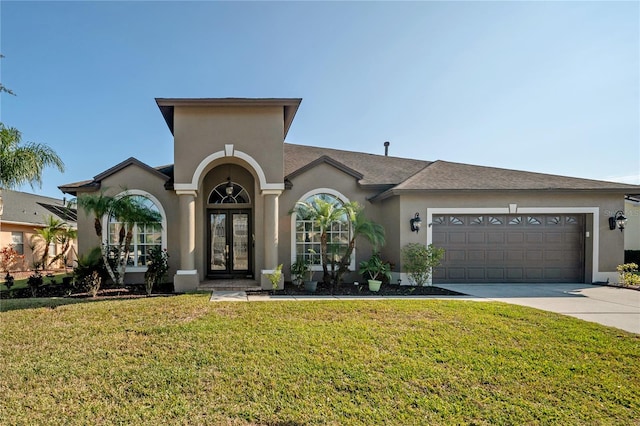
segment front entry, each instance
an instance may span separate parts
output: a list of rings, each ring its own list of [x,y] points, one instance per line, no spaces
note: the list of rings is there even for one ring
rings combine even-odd
[[[252,251],[253,247],[251,227],[251,209],[236,209],[226,210],[208,210],[208,256],[207,260],[208,268],[207,275],[211,278],[253,278],[252,261]]]

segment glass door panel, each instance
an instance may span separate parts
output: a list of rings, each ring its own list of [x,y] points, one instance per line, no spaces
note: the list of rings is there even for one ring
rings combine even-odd
[[[247,271],[249,268],[249,243],[248,232],[249,216],[245,213],[233,213],[233,270],[240,271]]]
[[[210,239],[211,243],[210,254],[210,271],[227,271],[227,246],[226,223],[226,213],[215,213],[210,215]]]

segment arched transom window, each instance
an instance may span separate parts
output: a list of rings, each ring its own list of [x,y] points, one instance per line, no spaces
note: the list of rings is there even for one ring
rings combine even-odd
[[[312,218],[312,214],[303,215],[305,214],[297,213],[295,221],[295,259],[304,259],[317,268],[321,265],[321,229],[319,223]],[[350,228],[346,215],[342,215],[332,222],[327,229],[327,245],[329,261],[340,259],[345,253],[348,247],[350,236]],[[317,193],[304,198],[303,201],[312,205],[316,198],[334,205],[338,209],[344,205],[344,201],[339,198],[335,195],[327,193]]]
[[[127,261],[127,266],[135,268],[146,268],[147,264],[147,257],[151,248],[163,249],[163,223],[160,222],[152,224],[134,224],[133,229],[133,235],[131,243],[129,257]],[[119,241],[119,235],[124,224],[111,214],[108,219],[108,238],[107,243],[111,246],[117,246]],[[164,214],[151,199],[143,195],[124,195],[130,197],[135,197],[140,204],[159,213],[164,223]]]
[[[240,185],[234,182],[228,181],[221,183],[214,188],[209,197],[208,202],[210,204],[250,204],[251,202],[248,192]]]

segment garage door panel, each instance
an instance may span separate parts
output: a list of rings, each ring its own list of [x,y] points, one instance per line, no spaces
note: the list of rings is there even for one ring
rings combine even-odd
[[[452,262],[458,261],[462,261],[466,260],[466,252],[463,250],[448,250],[450,251],[445,251],[445,257],[447,261]]]
[[[585,215],[550,215],[509,215],[503,216],[481,215],[451,215],[439,222],[433,221],[433,244],[446,250],[442,267],[434,270],[434,282],[582,282],[584,275],[584,233]]]
[[[525,257],[525,253],[524,250],[518,249],[513,249],[515,250],[510,250],[506,252],[506,260],[511,262],[512,261],[523,261]]]
[[[563,234],[558,232],[547,232],[545,235],[545,240],[544,242],[548,244],[558,244],[563,242]]]
[[[551,268],[549,267],[544,269],[544,278],[547,280],[561,280],[563,276],[563,273],[562,268]]]
[[[437,231],[439,232],[434,231],[432,234],[432,241],[434,245],[441,246],[445,245],[447,242],[446,238],[447,236],[446,232]]]
[[[502,250],[488,250],[486,256],[488,262],[503,261],[504,259],[504,251]]]
[[[478,268],[480,267],[471,267],[467,268],[467,276],[468,280],[473,281],[484,281],[486,277],[485,273],[485,269],[484,267]]]
[[[562,261],[564,257],[563,255],[563,251],[559,250],[545,250],[544,253],[544,260],[550,262],[560,262]]]
[[[538,244],[543,243],[544,237],[543,239],[543,234],[542,232],[538,232],[532,233],[533,232],[529,232],[525,234],[525,240],[527,244]]]
[[[466,237],[467,234],[464,232],[450,232],[447,239],[449,243],[454,244],[464,244],[467,242]]]
[[[487,242],[491,244],[503,244],[505,240],[505,235],[503,232],[497,233],[499,232],[487,232]]]
[[[469,262],[484,262],[486,259],[486,252],[483,250],[468,250],[467,255],[468,253],[468,258]]]
[[[466,278],[466,268],[462,267],[451,267],[447,268],[447,278],[453,280],[465,280]]]
[[[486,274],[487,280],[492,281],[500,281],[504,280],[505,277],[504,268],[488,267],[486,269]]]
[[[524,232],[507,232],[506,237],[506,243],[509,244],[521,244],[525,242]]]
[[[543,250],[541,249],[533,250],[535,249],[528,249],[526,253],[526,260],[529,262],[539,262],[543,260]]]
[[[535,281],[542,280],[544,277],[543,269],[541,268],[526,268],[525,271],[525,279],[532,281]]]
[[[485,242],[485,233],[483,232],[469,232],[468,235],[467,239],[470,244],[484,244]]]
[[[581,233],[573,232],[575,233],[569,233],[565,234],[565,238],[564,243],[569,245],[573,245],[578,243],[581,239]]]
[[[515,280],[519,281],[523,279],[524,275],[524,268],[507,268],[506,271],[506,279],[509,280]]]

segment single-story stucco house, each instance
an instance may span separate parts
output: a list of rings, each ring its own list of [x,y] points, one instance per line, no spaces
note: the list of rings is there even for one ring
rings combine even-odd
[[[50,217],[62,222],[72,229],[76,229],[76,210],[68,204],[66,199],[59,199],[30,193],[3,189],[1,193],[0,222],[0,248],[11,247],[20,255],[25,256],[22,260],[13,266],[13,270],[24,271],[32,269],[35,262],[41,262],[44,250],[44,242],[37,235],[37,230],[45,228]],[[66,266],[61,259],[49,266],[52,268],[73,267],[76,254],[77,241],[73,239],[70,243],[66,257]],[[59,241],[55,241],[50,245],[48,254],[52,260],[65,247]]]
[[[194,290],[204,281],[239,278],[261,280],[261,273],[282,263],[286,272],[298,256],[309,256],[320,271],[319,258],[308,250],[319,247],[319,236],[314,226],[289,213],[298,201],[322,194],[342,202],[356,201],[365,207],[366,216],[383,225],[388,239],[380,255],[395,265],[395,278],[405,281],[399,251],[408,243],[434,244],[447,249],[443,265],[434,272],[434,283],[477,282],[574,282],[617,281],[616,266],[623,262],[624,232],[610,230],[609,218],[624,207],[625,195],[640,193],[640,186],[438,161],[427,161],[284,143],[302,99],[257,99],[235,98],[181,99],[157,98],[157,104],[174,138],[174,165],[153,168],[132,157],[86,181],[60,186],[61,191],[79,197],[102,190],[112,195],[127,194],[145,197],[162,214],[163,230],[150,236],[140,229],[134,243],[134,266],[128,269],[132,279],[145,270],[144,255],[150,244],[167,248],[176,291]],[[79,249],[81,253],[99,244],[93,231],[93,221],[82,212],[78,215]],[[365,241],[358,241],[351,265],[369,257],[372,249]],[[342,242],[349,229],[336,225],[329,235],[334,242]],[[419,214],[422,228],[416,233],[409,224]],[[355,272],[346,281],[361,279]]]

